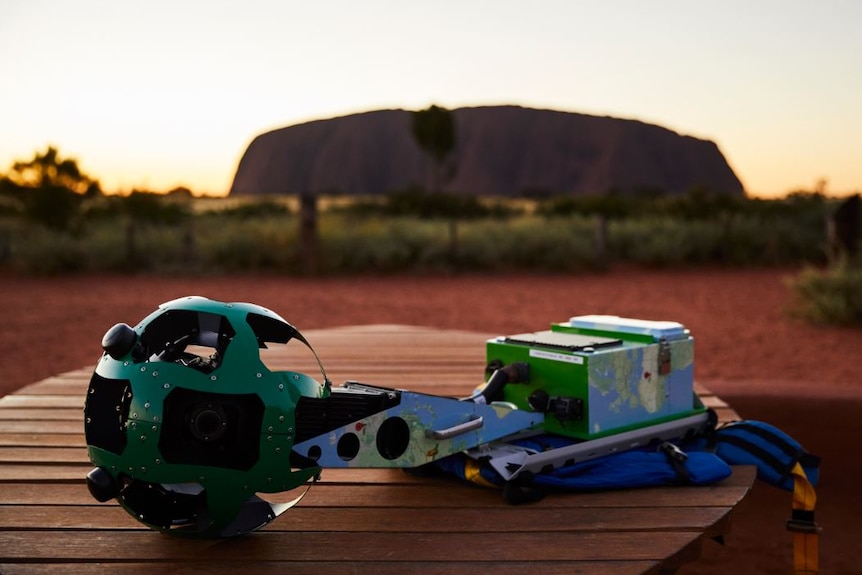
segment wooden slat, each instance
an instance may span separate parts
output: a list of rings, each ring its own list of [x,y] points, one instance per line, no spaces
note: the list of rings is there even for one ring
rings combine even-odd
[[[0,421],[38,421],[42,422],[65,421],[76,421],[83,427],[83,406],[75,409],[65,408],[0,408]]]
[[[27,434],[35,433],[70,434],[78,434],[83,436],[83,413],[78,420],[70,419],[61,421],[53,420],[48,426],[45,421],[20,419],[6,420],[0,420],[0,433],[18,434],[22,433]]]
[[[85,447],[85,439],[81,429],[76,433],[48,433],[28,432],[16,433],[0,432],[0,446],[9,447]]]
[[[26,394],[69,395],[83,397],[86,388],[93,371],[93,366],[89,366],[83,368],[47,378],[38,382],[24,386],[17,391],[17,393]]]
[[[438,507],[428,508],[402,507],[312,507],[300,505],[266,527],[266,531],[405,532],[416,530],[418,523],[424,532],[467,533],[487,530],[491,524],[499,534],[547,531],[552,524],[557,532],[581,531],[585,532],[658,530],[707,531],[720,522],[729,514],[731,507],[600,508],[600,513],[579,513],[575,522],[572,509],[529,506],[519,510],[517,523],[509,521],[513,510],[509,507]],[[7,529],[40,529],[49,524],[52,529],[123,530],[140,530],[141,526],[118,506],[93,504],[70,506],[30,505],[24,513],[9,507],[0,507],[0,525]],[[423,515],[420,523],[416,516],[420,511]]]
[[[412,507],[416,508],[449,507],[513,508],[504,501],[499,490],[474,486],[448,478],[386,483],[382,481],[363,483],[322,482],[312,486],[301,503],[301,507]],[[577,493],[556,493],[534,504],[535,507],[560,509],[619,508],[706,507],[733,507],[744,498],[753,482],[756,471],[753,467],[735,467],[733,475],[725,481],[705,487],[654,487],[622,492],[604,491]],[[90,467],[76,468],[71,484],[57,482],[50,490],[41,485],[20,480],[0,482],[0,505],[88,505],[94,502],[87,490],[83,480]],[[290,499],[277,494],[263,495],[268,500],[276,502]],[[385,479],[381,473],[372,476]],[[392,479],[399,480],[399,475],[392,475]],[[366,471],[354,471],[369,476]]]
[[[420,563],[391,561],[334,562],[322,560],[315,562],[277,561],[254,561],[253,575],[405,575],[458,575],[466,572],[487,573],[497,575],[522,575],[536,571],[537,563],[525,561],[475,561],[468,564],[449,563],[434,561]],[[164,562],[128,563],[113,562],[99,563],[0,563],[0,574],[13,575],[151,575],[155,572],[164,575],[202,573],[209,575],[233,575],[250,572],[249,564],[231,561],[223,561],[216,563],[206,563],[202,565],[176,564]],[[596,575],[634,575],[659,572],[659,561],[581,561],[574,564],[568,561],[541,561],[541,575],[570,575],[577,573]]]
[[[88,458],[86,452],[86,447],[0,447],[0,464],[11,463],[74,463],[87,462]]]
[[[13,408],[17,409],[34,408],[69,408],[78,410],[79,415],[84,406],[84,396],[50,395],[32,395],[20,393],[15,393],[0,398],[0,409],[6,409]]]
[[[697,540],[698,532],[661,531],[591,532],[562,532],[555,529],[498,536],[492,525],[490,530],[471,533],[431,533],[412,531],[395,533],[359,532],[344,536],[344,545],[333,544],[340,534],[328,532],[260,532],[256,536],[217,541],[155,536],[148,531],[124,531],[113,536],[100,531],[64,531],[62,536],[48,537],[32,531],[0,531],[0,547],[4,560],[62,561],[151,561],[155,558],[168,558],[172,561],[205,562],[232,561],[249,562],[263,560],[317,562],[323,557],[330,561],[401,561],[408,562],[441,561],[458,563],[486,560],[490,557],[500,561],[534,560],[563,561],[595,561],[612,557],[618,560],[666,560]]]
[[[479,488],[454,479],[420,477],[397,470],[325,469],[300,504],[253,536],[227,541],[198,541],[165,537],[145,529],[114,502],[99,504],[89,495],[83,478],[91,468],[84,445],[82,408],[92,366],[44,379],[0,400],[0,574],[58,574],[183,572],[233,573],[240,569],[257,573],[410,573],[447,575],[481,570],[500,575],[540,571],[545,575],[578,572],[606,575],[630,575],[671,570],[698,557],[700,539],[727,532],[733,509],[745,498],[754,480],[754,468],[736,468],[728,480],[708,487],[671,487],[591,493],[554,493],[533,505],[515,508],[505,503],[499,490]],[[351,380],[453,397],[465,396],[484,379],[485,341],[494,335],[459,331],[385,325],[306,331],[334,383]],[[264,360],[271,369],[299,371],[317,377],[318,367],[305,346],[293,343],[264,352]],[[738,419],[732,407],[698,384],[696,388],[706,405],[715,409],[722,421]],[[271,501],[287,500],[295,494],[264,495]]]
[[[726,402],[716,396],[701,396],[701,400],[705,407],[715,409],[727,408],[728,406]]]

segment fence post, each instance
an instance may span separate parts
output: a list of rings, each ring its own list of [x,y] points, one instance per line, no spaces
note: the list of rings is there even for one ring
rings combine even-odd
[[[596,218],[595,226],[594,245],[595,252],[594,253],[595,260],[601,265],[607,264],[608,236],[608,222],[606,217],[600,214]]]
[[[132,219],[128,219],[125,223],[125,266],[131,269],[135,267],[137,263],[138,257],[136,234],[136,227],[135,223]]]
[[[860,234],[862,227],[862,201],[858,193],[845,199],[827,221],[827,229],[830,263],[834,263],[842,258],[846,258],[851,261],[855,261],[859,252]]]
[[[300,258],[303,273],[307,275],[313,275],[317,273],[318,269],[317,213],[317,196],[309,192],[300,194],[299,242]]]

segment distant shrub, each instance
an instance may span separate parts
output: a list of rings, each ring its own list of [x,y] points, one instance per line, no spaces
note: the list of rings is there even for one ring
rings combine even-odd
[[[726,194],[716,194],[702,188],[695,188],[684,194],[672,195],[646,188],[630,194],[613,191],[603,194],[592,194],[576,196],[562,195],[539,199],[536,208],[536,214],[546,217],[563,217],[571,215],[598,215],[612,220],[625,219],[640,219],[646,217],[668,217],[689,220],[710,221],[738,216],[766,219],[779,219],[786,218],[807,222],[814,220],[821,222],[831,209],[833,202],[821,194],[802,192],[792,193],[785,198],[770,200],[742,197]]]
[[[537,216],[523,216],[507,222],[485,219],[467,223],[459,227],[460,231],[456,261],[460,269],[486,271],[535,271],[570,272],[603,267],[608,263],[596,246],[596,220],[588,217],[576,216],[549,221]]]
[[[538,203],[536,209],[538,215],[549,218],[566,217],[575,215],[586,216],[601,216],[611,219],[621,219],[630,217],[641,211],[639,207],[642,200],[623,196],[613,193],[605,195],[570,196],[564,195],[552,197]]]
[[[695,264],[713,264],[745,266],[764,265],[784,265],[802,262],[822,262],[825,257],[823,230],[819,227],[801,226],[793,220],[752,217],[744,215],[731,215],[709,221],[668,216],[652,216],[610,222],[608,237],[609,251],[619,260],[648,265],[669,266]]]
[[[323,202],[317,218],[317,272],[331,274],[461,271],[482,272],[510,271],[571,272],[628,263],[662,267],[697,265],[744,266],[822,264],[826,259],[826,216],[833,207],[832,201],[810,193],[781,200],[716,200],[711,209],[700,213],[690,203],[691,197],[675,200],[643,193],[632,198],[573,198],[530,202],[427,194],[418,190],[399,195]],[[300,253],[299,219],[282,198],[235,201],[193,200],[136,193],[129,196],[84,197],[81,212],[64,228],[33,224],[33,219],[24,217],[24,190],[6,187],[0,197],[7,209],[0,212],[0,263],[4,268],[36,273],[62,273],[66,271],[142,271],[158,273],[225,273],[249,271],[292,274],[307,273],[306,254]]]
[[[163,194],[135,190],[126,196],[110,196],[100,197],[89,202],[86,211],[86,215],[89,220],[111,219],[120,217],[136,222],[163,225],[176,225],[181,223],[191,216],[187,201],[170,200]]]
[[[510,217],[519,214],[523,211],[510,203],[484,200],[471,195],[443,192],[427,192],[420,188],[413,188],[389,192],[381,198],[362,198],[340,210],[356,214],[375,214],[400,217],[411,216],[424,219],[451,218],[466,220],[488,217]]]
[[[5,216],[20,216],[23,212],[23,202],[17,195],[0,193],[0,217]]]
[[[327,273],[361,273],[436,270],[446,265],[447,228],[445,222],[422,220],[412,217],[360,217],[344,214],[331,214],[324,217],[321,223],[320,252],[321,270]]]
[[[67,230],[72,228],[77,222],[84,196],[66,188],[55,186],[46,186],[37,188],[26,189],[22,196],[23,202],[23,214],[31,221],[54,230]]]
[[[712,253],[720,243],[719,235],[721,231],[715,226],[710,226],[664,217],[652,217],[614,222],[609,226],[609,242],[610,250],[618,260],[641,264],[657,266],[667,266],[702,263],[712,260]]]
[[[287,272],[294,271],[298,260],[297,249],[297,229],[295,219],[288,217],[257,219],[234,218],[230,216],[220,215],[206,218],[195,227],[194,240],[195,248],[195,269],[208,273],[219,273],[239,271],[272,272]]]
[[[106,223],[91,226],[82,241],[88,261],[87,269],[129,272],[162,272],[171,273],[189,269],[191,256],[189,242],[190,228],[179,226],[153,225],[127,221],[120,225],[113,225]]]
[[[14,238],[14,242],[7,245],[9,252],[8,267],[16,271],[34,275],[55,275],[85,271],[87,267],[86,249],[82,244],[80,238],[70,234],[40,227],[31,227],[20,231]]]
[[[827,268],[821,269],[809,267],[788,282],[795,298],[789,308],[790,313],[813,322],[850,326],[862,326],[862,267],[852,264],[845,259]]]
[[[243,202],[215,211],[212,215],[241,219],[247,219],[266,218],[276,216],[285,216],[291,214],[291,210],[287,204],[267,199],[266,200]]]

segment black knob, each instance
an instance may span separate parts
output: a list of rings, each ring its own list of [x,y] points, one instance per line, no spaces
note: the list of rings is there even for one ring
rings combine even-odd
[[[118,496],[120,491],[112,476],[104,469],[100,467],[96,467],[89,472],[86,477],[87,486],[92,496],[99,502],[105,502]]]
[[[124,323],[118,323],[109,329],[102,338],[102,346],[105,352],[113,359],[118,360],[125,356],[132,350],[136,343],[137,339],[137,334],[131,327]]]
[[[528,403],[533,410],[540,413],[544,413],[549,410],[550,402],[550,397],[548,393],[541,389],[537,389],[527,399]]]

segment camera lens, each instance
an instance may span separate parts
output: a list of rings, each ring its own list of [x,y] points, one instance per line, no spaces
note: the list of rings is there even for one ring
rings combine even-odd
[[[224,410],[221,405],[207,404],[198,407],[194,409],[190,418],[190,429],[194,437],[205,442],[212,442],[217,440],[223,436],[227,428],[228,424],[227,418]]]

